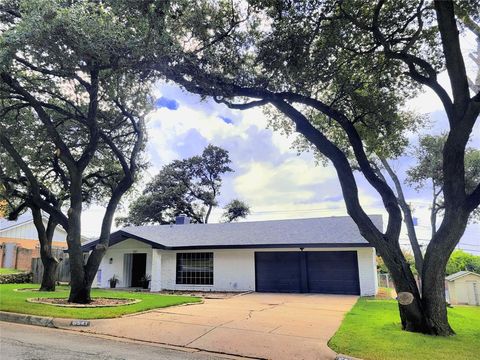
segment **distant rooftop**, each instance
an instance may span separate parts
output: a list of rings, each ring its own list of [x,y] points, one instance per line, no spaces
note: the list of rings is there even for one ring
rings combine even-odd
[[[453,281],[459,278],[463,277],[467,275],[475,275],[479,277],[480,277],[480,274],[474,273],[475,272],[465,271],[460,271],[446,277],[446,280],[449,281]]]
[[[30,221],[34,219],[33,218],[32,215],[30,211],[26,211],[26,212],[18,216],[17,220],[13,221],[4,218],[0,218],[0,231],[3,230],[7,229],[11,227],[19,225]]]

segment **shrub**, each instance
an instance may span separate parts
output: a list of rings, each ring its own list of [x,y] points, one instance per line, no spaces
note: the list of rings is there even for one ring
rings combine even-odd
[[[23,273],[7,274],[0,275],[0,284],[23,283],[32,283],[33,279],[33,275],[30,271],[29,273],[21,272]]]

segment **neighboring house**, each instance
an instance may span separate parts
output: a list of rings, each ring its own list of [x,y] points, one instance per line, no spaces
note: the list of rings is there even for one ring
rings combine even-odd
[[[30,270],[31,266],[32,258],[40,257],[40,245],[36,228],[34,224],[31,212],[28,211],[18,217],[16,221],[10,221],[4,218],[0,218],[0,267],[10,268],[14,268],[22,270]],[[61,226],[57,226],[54,233],[52,241],[52,247],[64,249],[67,248],[66,238],[67,233]],[[43,221],[46,227],[48,222],[48,218],[44,217]]]
[[[302,292],[363,295],[367,296],[377,294],[376,251],[360,234],[355,224],[350,217],[335,217],[289,220],[210,224],[188,224],[188,217],[178,217],[176,225],[128,227],[112,233],[109,247],[101,263],[94,286],[109,287],[109,279],[114,275],[120,279],[119,287],[138,287],[146,274],[151,276],[150,287],[152,291],[167,290],[233,291],[283,292]],[[379,214],[370,218],[382,230],[382,219]],[[84,244],[83,249],[90,252],[99,240]]]
[[[450,304],[457,304],[480,305],[480,274],[475,273],[467,271],[460,271],[446,277],[447,284],[448,290],[448,296]]]
[[[0,217],[0,243],[15,243],[19,246],[29,249],[34,249],[39,246],[38,235],[36,228],[34,224],[32,215],[30,211],[28,211],[18,217],[16,221],[10,221]],[[66,239],[67,233],[61,226],[57,226],[52,241],[52,246],[67,248]],[[48,218],[44,216],[43,221],[46,228],[49,219]]]

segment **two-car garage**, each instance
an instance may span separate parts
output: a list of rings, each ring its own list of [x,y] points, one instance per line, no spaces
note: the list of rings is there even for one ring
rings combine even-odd
[[[357,251],[278,251],[276,252],[255,252],[255,269],[256,291],[261,292],[319,293],[360,295],[360,290]]]

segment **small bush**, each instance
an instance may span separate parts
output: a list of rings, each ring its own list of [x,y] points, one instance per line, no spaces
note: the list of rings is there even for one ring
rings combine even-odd
[[[25,283],[32,283],[33,279],[33,275],[30,271],[29,273],[21,272],[23,273],[7,274],[0,275],[0,284]]]

